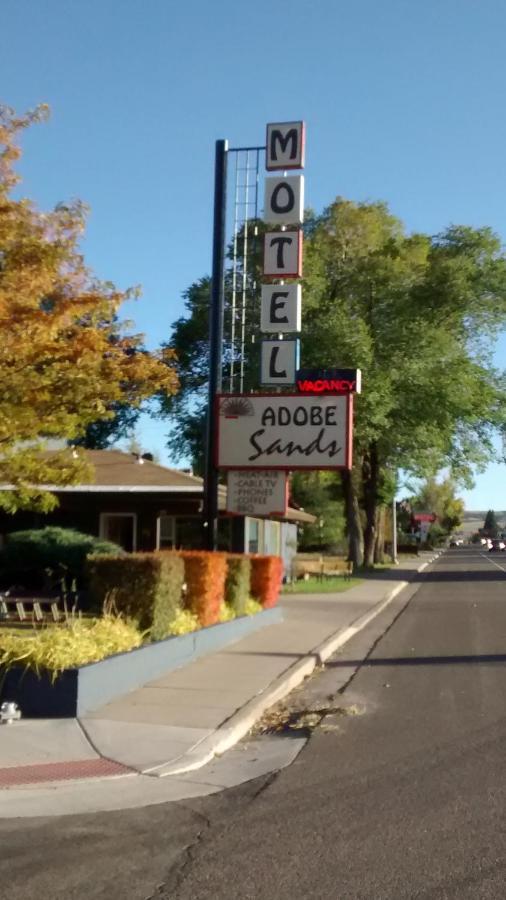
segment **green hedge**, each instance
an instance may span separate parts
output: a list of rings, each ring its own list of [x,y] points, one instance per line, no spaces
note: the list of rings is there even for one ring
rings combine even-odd
[[[107,600],[114,601],[116,611],[137,622],[142,631],[149,630],[151,639],[158,640],[165,638],[169,632],[169,627],[181,605],[185,569],[183,560],[176,554],[165,553],[132,553],[122,557],[114,556],[94,556],[89,559],[88,566],[90,577],[90,593],[94,607],[101,608]]]
[[[0,552],[0,570],[4,582],[19,583],[29,587],[41,587],[49,581],[56,582],[59,576],[65,576],[68,588],[74,578],[80,587],[85,579],[86,560],[89,554],[103,553],[119,555],[123,552],[121,548],[114,544],[76,530],[50,526],[44,528],[13,532],[7,536],[5,545]]]
[[[237,616],[241,616],[246,614],[246,606],[251,593],[250,589],[251,575],[251,562],[249,558],[240,554],[235,555],[229,555],[227,559],[227,571],[225,587],[225,601],[234,611]]]

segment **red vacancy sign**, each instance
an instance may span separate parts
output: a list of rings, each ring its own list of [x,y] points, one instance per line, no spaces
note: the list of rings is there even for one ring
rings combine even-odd
[[[279,469],[288,471],[302,469],[350,469],[352,462],[352,421],[353,399],[351,394],[338,396],[306,396],[299,394],[243,394],[239,395],[221,395],[217,397],[219,432],[216,465],[223,469]]]

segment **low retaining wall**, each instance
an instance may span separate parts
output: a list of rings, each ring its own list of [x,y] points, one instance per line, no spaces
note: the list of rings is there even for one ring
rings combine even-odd
[[[250,617],[244,616],[226,623],[210,626],[183,636],[173,637],[124,653],[62,673],[53,684],[46,673],[40,679],[33,673],[16,666],[0,678],[0,703],[6,700],[18,702],[24,717],[58,718],[82,716],[119,697],[142,686],[146,683],[209,653],[214,652],[265,626],[280,622],[283,618],[281,609],[277,607],[260,612]]]

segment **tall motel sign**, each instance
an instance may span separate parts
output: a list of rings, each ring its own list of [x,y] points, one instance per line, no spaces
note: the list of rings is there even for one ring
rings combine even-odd
[[[210,314],[210,361],[203,518],[208,549],[216,550],[218,542],[218,484],[220,472],[227,472],[227,513],[241,515],[285,515],[288,499],[288,472],[303,469],[350,469],[352,464],[353,393],[360,393],[360,369],[300,369],[300,337],[302,330],[302,304],[303,244],[305,125],[300,121],[267,124],[266,146],[229,148],[227,140],[216,141],[212,280]],[[245,361],[247,309],[251,289],[247,282],[248,240],[258,234],[260,155],[265,155],[264,203],[263,219],[268,229],[264,236],[259,330],[261,334],[259,389],[249,393],[243,390]],[[227,183],[230,158],[235,162],[235,184],[233,196],[233,226],[230,316],[228,333],[224,336]],[[224,392],[223,377],[224,346],[230,344],[228,392]],[[238,265],[239,244],[243,258]]]

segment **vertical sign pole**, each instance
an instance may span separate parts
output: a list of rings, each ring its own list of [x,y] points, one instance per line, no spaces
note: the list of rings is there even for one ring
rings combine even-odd
[[[393,563],[398,565],[397,552],[397,522],[396,503],[396,499],[394,494],[392,505],[392,550],[391,554]]]
[[[222,354],[224,303],[224,281],[226,226],[226,196],[228,141],[218,139],[215,146],[215,179],[214,202],[212,274],[209,326],[209,384],[207,416],[203,519],[205,535],[204,542],[208,550],[216,550],[218,545],[218,471],[216,467],[216,449],[218,429],[215,414],[215,399],[222,387]]]

